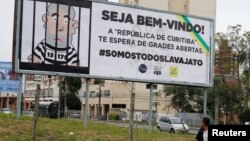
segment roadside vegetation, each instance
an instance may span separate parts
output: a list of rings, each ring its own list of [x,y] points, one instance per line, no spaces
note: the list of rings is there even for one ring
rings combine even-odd
[[[84,129],[83,125],[83,121],[77,120],[63,119],[59,119],[39,118],[38,123],[37,132],[36,136],[38,141],[128,141],[128,128],[123,127],[119,127],[103,123],[99,123],[91,121],[88,124],[88,129]],[[0,113],[0,141],[28,141],[32,140],[32,129],[33,121],[31,116],[23,116],[19,119],[16,119],[16,114],[6,114]],[[133,135],[134,141],[194,141],[195,136],[186,134],[172,134],[165,132],[152,131],[151,135],[146,129],[134,129]]]

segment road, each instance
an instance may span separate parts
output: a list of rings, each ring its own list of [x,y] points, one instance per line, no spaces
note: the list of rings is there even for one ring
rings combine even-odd
[[[100,120],[91,120],[95,122],[110,124],[111,125],[123,127],[127,127],[127,128],[129,127],[129,123],[125,122],[110,121]],[[137,128],[144,129],[148,129],[148,125],[136,124],[135,122],[134,126],[135,130]],[[189,133],[192,134],[197,134],[199,129],[200,128],[196,128],[190,127]],[[156,130],[156,128],[154,125],[153,130]]]

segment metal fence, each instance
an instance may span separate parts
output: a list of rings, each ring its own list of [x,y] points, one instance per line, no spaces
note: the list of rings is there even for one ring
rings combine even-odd
[[[81,114],[81,111],[79,110],[67,110],[66,117],[69,118],[76,118],[76,119],[80,118]]]
[[[189,125],[190,126],[196,127],[200,127],[202,120],[203,116],[204,117],[202,113],[178,113],[175,115],[183,119],[185,123]],[[211,116],[209,115],[206,116],[210,119],[210,123],[213,124],[213,120]]]

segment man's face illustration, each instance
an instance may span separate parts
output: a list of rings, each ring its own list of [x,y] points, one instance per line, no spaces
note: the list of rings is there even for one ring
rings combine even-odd
[[[69,45],[71,44],[73,35],[74,34],[76,33],[76,29],[78,28],[78,23],[75,19],[74,21],[75,13],[74,8],[63,5],[59,5],[57,14],[57,5],[55,4],[50,4],[48,8],[48,13],[44,15],[43,16],[43,20],[45,24],[45,26],[47,26],[46,35],[46,42],[51,45],[54,46],[56,46],[56,41],[57,43],[57,47],[62,48],[66,47]],[[70,8],[70,13],[67,11],[69,11],[68,8]],[[57,25],[57,19],[58,21],[58,28]],[[67,37],[68,39],[68,45],[67,44]],[[46,17],[47,19],[47,24],[46,23]],[[59,28],[58,29],[58,30],[55,29]],[[57,33],[57,38],[56,36]],[[67,34],[68,32],[68,36]]]

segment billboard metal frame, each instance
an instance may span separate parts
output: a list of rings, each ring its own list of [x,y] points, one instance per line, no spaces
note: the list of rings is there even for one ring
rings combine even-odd
[[[210,57],[210,62],[209,67],[210,65],[209,72],[209,84],[198,83],[194,83],[178,81],[163,81],[151,80],[135,79],[119,77],[120,78],[114,77],[108,77],[96,76],[87,74],[73,73],[56,72],[42,71],[38,71],[19,69],[19,61],[20,63],[19,56],[20,52],[19,51],[20,45],[21,21],[21,11],[22,1],[24,0],[20,0],[19,2],[18,0],[17,13],[17,17],[16,30],[17,28],[16,37],[16,47],[13,48],[16,50],[15,59],[15,71],[19,73],[35,74],[46,75],[62,76],[79,77],[85,78],[102,79],[113,80],[122,81],[141,82],[145,83],[164,84],[185,85],[193,86],[208,87],[212,87],[213,85],[213,79],[214,71],[213,73],[214,66],[213,61],[214,63],[214,48],[215,44],[214,42],[214,38],[215,28],[214,30],[215,24],[214,19],[202,17],[186,14],[161,10],[154,9],[137,6],[126,5],[117,3],[101,1],[92,0],[84,1],[80,1],[83,2],[92,4],[92,2],[100,3],[118,6],[133,8],[141,10],[145,10],[155,12],[168,13],[166,14],[184,15],[193,18],[210,21],[211,22],[210,33],[211,33],[210,38],[210,44],[211,42],[209,55]],[[91,42],[89,42],[89,54],[90,52],[91,46]],[[91,15],[92,13],[90,11],[90,28],[91,26]],[[64,3],[70,3],[66,1],[62,1]],[[51,0],[51,2],[58,1],[56,0]],[[91,29],[90,30],[89,35],[92,35],[91,34]],[[91,40],[91,36],[90,36],[89,36],[89,40]],[[91,5],[90,10],[93,9]],[[89,62],[89,67],[91,67],[91,65]]]

